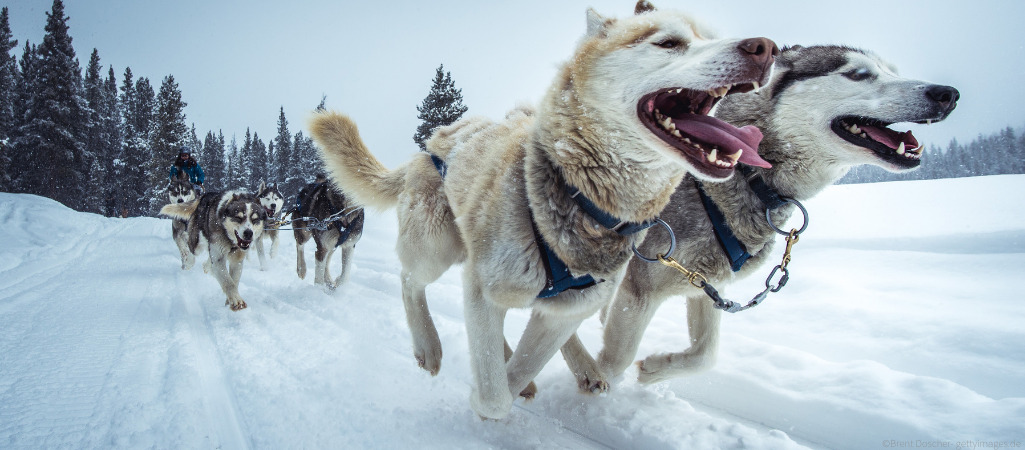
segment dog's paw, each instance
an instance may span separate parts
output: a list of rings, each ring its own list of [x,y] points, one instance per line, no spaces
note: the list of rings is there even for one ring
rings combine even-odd
[[[226,299],[225,305],[230,307],[231,311],[239,311],[243,309],[248,308],[246,302],[240,298],[233,299],[230,297]]]
[[[479,391],[475,388],[472,393],[470,398],[471,408],[484,420],[500,420],[505,418],[509,413],[512,407],[513,399],[511,394],[507,391],[499,392],[498,398],[488,399],[481,398]]]
[[[645,384],[650,384],[659,382],[671,378],[673,375],[669,369],[672,365],[672,354],[660,354],[656,355],[652,355],[643,360],[635,362],[638,368],[638,382]]]
[[[531,401],[535,398],[538,391],[536,384],[532,380],[526,388],[525,388],[519,393],[519,397],[523,398],[527,401]]]
[[[419,367],[429,372],[432,376],[436,376],[440,372],[441,362],[441,353],[439,349],[437,356],[428,358],[422,353],[418,353],[414,355]]]

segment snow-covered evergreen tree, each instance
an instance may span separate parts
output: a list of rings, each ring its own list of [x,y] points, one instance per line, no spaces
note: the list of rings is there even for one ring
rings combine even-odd
[[[118,99],[118,92],[117,81],[114,69],[110,66],[104,85],[103,125],[104,130],[103,135],[107,147],[108,169],[106,177],[106,185],[102,188],[105,194],[103,201],[103,213],[109,216],[115,216],[119,213],[118,200],[121,196],[121,182],[123,181],[124,169],[122,130],[121,126],[122,114]]]
[[[150,214],[155,214],[165,204],[167,199],[165,191],[168,181],[168,173],[170,167],[180,150],[189,142],[188,130],[184,109],[187,104],[182,99],[182,95],[172,75],[168,75],[164,79],[157,97],[155,113],[149,136],[150,150],[150,158],[146,166],[149,183],[147,194]]]
[[[90,158],[84,145],[85,101],[82,96],[81,70],[75,55],[62,0],[54,0],[51,12],[47,13],[47,20],[43,42],[36,50],[38,58],[35,76],[29,85],[25,119],[19,130],[20,139],[15,149],[26,192],[51,198],[75,209],[81,209],[89,167]]]
[[[120,158],[124,165],[124,172],[119,184],[120,192],[119,204],[120,214],[132,217],[146,214],[149,202],[145,198],[149,182],[144,164],[149,161],[148,140],[149,128],[153,113],[153,100],[155,96],[148,80],[144,76],[134,81],[131,69],[126,68],[121,89],[120,103],[124,119],[122,123],[122,150]]]
[[[281,107],[277,124],[277,134],[274,140],[274,156],[272,162],[272,168],[273,180],[278,183],[280,189],[283,193],[288,192],[293,192],[292,188],[299,189],[294,187],[290,179],[291,171],[289,166],[292,164],[293,159],[292,155],[293,149],[291,136],[283,107]]]
[[[17,124],[15,117],[15,109],[17,81],[17,69],[16,58],[9,52],[19,44],[13,37],[9,24],[9,16],[8,7],[4,6],[0,11],[0,191],[6,191],[10,189],[11,179],[9,172],[11,165],[12,138]]]
[[[419,113],[417,117],[423,121],[417,128],[413,139],[422,151],[426,150],[425,142],[430,138],[436,128],[451,124],[460,118],[468,109],[462,102],[461,89],[456,89],[449,72],[444,72],[442,64],[437,69],[430,92],[417,109]]]
[[[224,143],[223,133],[220,133],[220,138],[209,131],[203,141],[203,160],[202,165],[206,179],[205,186],[207,190],[216,191],[224,189],[225,172]]]
[[[82,210],[101,214],[105,198],[106,178],[109,162],[108,148],[109,142],[105,135],[104,121],[105,107],[105,89],[98,50],[94,48],[87,66],[84,81],[84,96],[86,103],[84,127],[86,152],[90,157],[86,163],[89,167],[88,178],[88,189],[85,189]]]
[[[233,135],[228,151],[228,168],[225,180],[224,190],[229,190],[240,189],[245,186],[244,175],[242,168],[242,152],[237,142],[237,138]]]

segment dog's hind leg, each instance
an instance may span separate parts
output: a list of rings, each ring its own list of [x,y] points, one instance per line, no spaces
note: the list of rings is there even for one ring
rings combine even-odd
[[[325,285],[331,289],[329,269],[330,259],[334,252],[336,239],[325,238],[323,235],[315,235],[314,240],[316,241],[314,285]]]
[[[568,317],[551,314],[545,314],[535,309],[532,314],[514,353],[507,363],[508,385],[510,393],[519,393],[524,389],[576,330],[584,318],[574,317]]]
[[[688,329],[692,345],[687,350],[677,353],[668,353],[651,355],[638,363],[639,370],[638,381],[642,383],[654,383],[681,375],[697,373],[710,368],[715,364],[719,340],[721,313],[709,299],[701,297],[688,297],[687,302]]]
[[[600,369],[597,362],[591,356],[575,332],[561,348],[561,352],[567,364],[571,371],[577,379],[578,387],[583,391],[594,393],[604,392],[608,390],[609,384],[606,377]]]
[[[536,385],[532,380],[523,391],[522,390],[518,395],[528,401],[533,399],[536,395],[538,390]],[[504,342],[505,352],[505,359],[507,363],[512,356],[514,352],[512,348],[509,345],[507,341]]]
[[[297,274],[300,279],[305,279],[307,268],[304,256],[304,246],[310,237],[309,232],[302,230],[295,230],[294,234],[296,242],[297,254]],[[304,226],[304,224],[300,224],[296,226]]]

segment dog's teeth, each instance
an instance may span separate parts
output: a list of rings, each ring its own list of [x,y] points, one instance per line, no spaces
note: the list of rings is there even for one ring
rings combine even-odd
[[[860,134],[861,132],[860,128],[856,125],[852,125],[847,129],[853,134]]]
[[[752,83],[753,87],[753,91],[754,89],[756,91],[760,89],[760,83],[756,81]]]
[[[901,142],[896,150],[896,152],[900,155],[904,155],[905,153],[905,143],[903,142]]]
[[[682,136],[681,132],[678,130],[674,128],[671,133],[673,135],[676,137],[681,138]]]
[[[707,160],[711,163],[715,163],[717,160],[717,149],[713,148],[709,153],[707,157]]]
[[[682,93],[683,88],[680,88],[676,89],[675,93],[678,94]]]
[[[743,149],[738,149],[738,151],[732,155],[728,155],[729,158],[735,163],[739,160],[743,152]]]
[[[868,139],[868,137],[866,133],[860,133],[859,137],[860,136],[862,138]]]
[[[688,144],[691,144],[692,143],[690,139],[686,137],[682,139],[684,140],[683,141]]]
[[[928,119],[926,120],[927,124],[927,125],[931,125],[933,121],[932,119]]]

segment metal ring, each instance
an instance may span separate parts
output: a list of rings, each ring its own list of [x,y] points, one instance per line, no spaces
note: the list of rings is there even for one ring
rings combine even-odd
[[[657,218],[654,220],[668,231],[671,241],[670,249],[669,249],[668,253],[660,256],[669,256],[675,252],[676,242],[675,234],[669,225],[663,219]],[[651,259],[644,256],[637,250],[636,241],[633,245],[633,252],[638,258],[646,262],[651,263],[659,262],[659,258]]]
[[[804,220],[803,225],[796,233],[799,235],[805,231],[808,225],[809,219],[808,211],[806,209],[800,202],[794,199],[786,197],[781,197],[785,202],[793,204],[799,208],[803,215]],[[765,215],[767,222],[773,230],[777,233],[788,237],[791,232],[782,230],[774,225],[771,219],[771,210],[767,208],[765,212]]]

